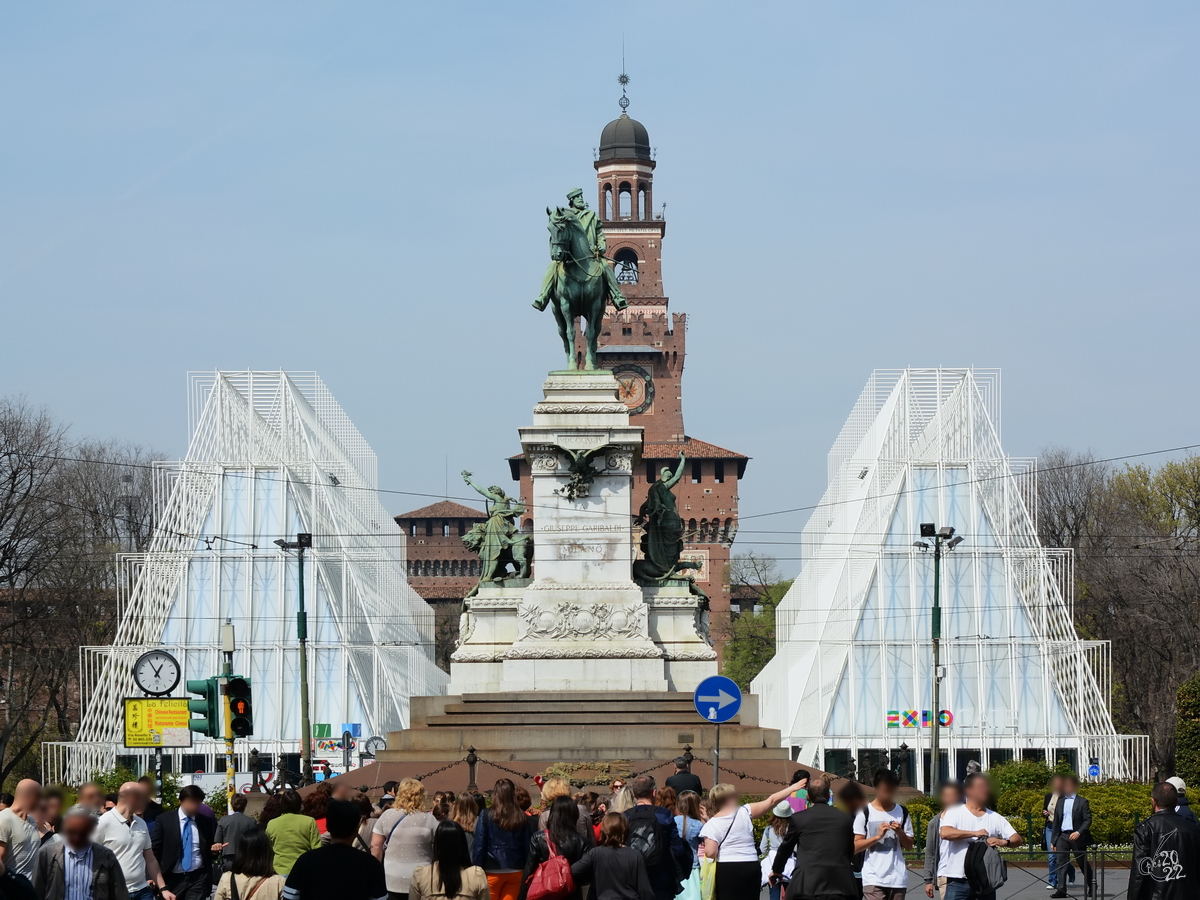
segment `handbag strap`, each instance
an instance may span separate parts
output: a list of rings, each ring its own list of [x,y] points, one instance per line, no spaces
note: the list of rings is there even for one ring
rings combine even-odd
[[[395,831],[399,826],[408,816],[408,812],[405,812],[390,829],[386,838],[385,839],[383,847],[385,852]]]
[[[731,819],[730,825],[727,829],[726,833],[721,840],[717,842],[717,853],[714,857],[714,862],[719,856],[720,848],[731,832],[743,807],[738,807]]]
[[[544,830],[545,839],[547,844],[549,855],[551,859],[559,855],[556,847],[552,839],[548,828]]]
[[[264,877],[260,877],[260,879],[255,885],[247,896],[246,900],[250,900],[259,889],[264,884],[267,879]]]
[[[230,891],[232,900],[240,900],[239,893],[236,881],[236,874],[231,871],[230,873]]]

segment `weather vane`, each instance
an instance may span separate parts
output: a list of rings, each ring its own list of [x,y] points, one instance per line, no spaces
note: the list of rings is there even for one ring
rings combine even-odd
[[[617,80],[622,88],[622,96],[618,102],[624,114],[628,107],[630,102],[626,94],[626,89],[630,79],[625,71],[625,64],[624,41],[622,39],[622,71]]]

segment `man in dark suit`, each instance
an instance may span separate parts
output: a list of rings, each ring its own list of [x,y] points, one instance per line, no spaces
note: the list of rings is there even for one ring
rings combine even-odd
[[[169,890],[180,900],[207,900],[211,891],[212,846],[215,838],[215,823],[210,817],[200,814],[205,792],[197,786],[188,784],[179,791],[179,809],[165,811],[156,818],[151,836],[152,850],[158,861]]]
[[[1094,896],[1095,891],[1092,871],[1087,856],[1087,850],[1092,841],[1091,831],[1092,817],[1088,800],[1077,793],[1079,784],[1078,778],[1073,774],[1062,777],[1062,793],[1055,806],[1052,821],[1051,844],[1058,858],[1057,889],[1051,898],[1064,898],[1068,896],[1066,889],[1067,880],[1066,869],[1069,857],[1073,855],[1076,865],[1082,873],[1088,894]]]
[[[772,864],[771,884],[778,883],[789,856],[795,851],[795,868],[787,893],[787,900],[807,900],[811,898],[844,898],[856,900],[860,893],[852,868],[854,842],[851,816],[829,805],[829,785],[822,777],[810,779],[807,786],[809,804],[807,808],[792,815],[786,834]]]
[[[674,790],[678,796],[685,791],[690,791],[699,794],[703,794],[703,788],[699,777],[691,773],[688,760],[681,756],[674,760],[675,773],[667,778],[665,782],[666,786]]]

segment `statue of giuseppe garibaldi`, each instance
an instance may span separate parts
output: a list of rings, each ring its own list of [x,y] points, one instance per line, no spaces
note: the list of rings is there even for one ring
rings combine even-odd
[[[586,351],[584,369],[597,369],[598,339],[605,308],[610,301],[617,310],[625,309],[627,305],[613,271],[606,260],[607,241],[597,213],[588,208],[581,189],[576,188],[567,195],[568,207],[547,208],[551,262],[544,277],[541,290],[533,306],[540,311],[550,306],[557,322],[569,368],[576,369],[575,348],[576,320],[581,317],[585,320]]]

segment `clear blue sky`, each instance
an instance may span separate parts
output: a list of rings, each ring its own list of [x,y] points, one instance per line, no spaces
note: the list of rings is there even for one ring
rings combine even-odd
[[[690,434],[754,456],[741,495],[744,515],[815,503],[824,489],[825,455],[871,370],[909,365],[993,365],[1004,369],[1004,444],[1016,456],[1056,443],[1112,456],[1200,441],[1197,413],[1200,4],[1075,2],[935,3],[293,3],[9,3],[0,7],[0,393],[25,395],[74,425],[74,434],[128,439],[178,457],[186,448],[185,372],[217,368],[316,369],[378,452],[384,488],[441,493],[447,457],[453,495],[460,468],[497,482],[560,349],[551,319],[530,309],[546,260],[544,206],[593,181],[592,152],[604,123],[615,116],[624,36],[633,115],[647,125],[658,152],[655,198],[668,204],[663,277],[674,308],[691,314],[684,405]],[[804,515],[759,520],[761,527],[800,528]],[[395,513],[422,504],[421,498],[384,497]]]

